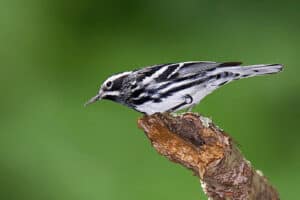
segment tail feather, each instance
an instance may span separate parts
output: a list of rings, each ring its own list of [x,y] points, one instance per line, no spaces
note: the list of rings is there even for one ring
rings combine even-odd
[[[257,65],[243,66],[221,67],[216,69],[213,73],[214,74],[222,73],[224,72],[228,72],[233,76],[237,79],[249,77],[258,76],[262,75],[278,73],[278,72],[282,71],[283,67],[283,65],[279,64],[261,64]]]
[[[242,77],[259,76],[259,75],[272,74],[277,73],[283,70],[283,65],[279,64],[261,64],[259,65],[254,65],[242,67],[237,67],[240,68],[236,70],[240,71]]]
[[[212,89],[213,91],[213,88],[221,86],[235,80],[256,76],[258,76],[270,74],[274,74],[279,72],[283,70],[283,65],[279,64],[258,64],[260,65],[240,66],[233,66],[231,67],[229,66],[217,68],[209,74],[215,77],[210,84],[211,84]]]

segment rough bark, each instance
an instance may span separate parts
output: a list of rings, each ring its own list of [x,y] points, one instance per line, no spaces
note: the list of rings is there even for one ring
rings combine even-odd
[[[255,170],[251,165],[250,162],[245,159],[232,140],[226,133],[215,125],[207,118],[191,113],[187,113],[178,116],[174,116],[167,114],[156,114],[149,116],[145,116],[138,121],[139,128],[142,128],[151,142],[152,146],[162,155],[166,157],[170,160],[180,164],[192,170],[200,179],[202,188],[209,199],[218,200],[227,199],[242,200],[246,199],[252,200],[256,199],[261,200],[275,200],[279,199],[279,195],[260,171]]]

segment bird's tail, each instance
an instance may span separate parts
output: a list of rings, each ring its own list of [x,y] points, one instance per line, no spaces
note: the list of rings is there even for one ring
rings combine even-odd
[[[234,76],[235,76],[238,78],[245,78],[249,77],[262,75],[269,74],[274,74],[279,72],[282,71],[283,67],[283,65],[279,64],[261,64],[257,65],[253,65],[247,66],[241,67],[243,66],[229,67],[225,70],[231,72],[232,72]]]
[[[213,91],[213,88],[216,88],[223,85],[235,80],[256,76],[259,76],[269,74],[274,74],[279,72],[283,70],[283,65],[279,64],[258,64],[260,65],[240,66],[230,66],[220,67],[211,72],[211,76],[215,77],[211,82],[209,86],[211,86]]]

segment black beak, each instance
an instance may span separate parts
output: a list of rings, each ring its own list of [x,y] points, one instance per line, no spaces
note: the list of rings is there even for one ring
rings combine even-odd
[[[93,103],[102,99],[102,93],[100,93],[98,94],[90,99],[90,100],[85,103],[84,106],[86,106]]]

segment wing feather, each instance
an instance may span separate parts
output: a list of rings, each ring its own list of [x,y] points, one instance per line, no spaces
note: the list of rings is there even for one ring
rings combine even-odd
[[[201,74],[205,75],[204,74],[209,71],[212,71],[219,67],[228,67],[237,66],[241,65],[241,62],[227,62],[221,63],[206,61],[189,61],[191,62],[172,63],[155,65],[143,68],[144,69],[136,70],[136,73],[137,71],[139,81],[143,80],[147,78],[150,80],[154,80],[158,82],[162,82],[171,81],[176,79],[194,75],[196,74],[200,75]]]
[[[237,66],[241,65],[241,62],[226,62],[222,63],[212,62],[204,62],[198,61],[200,62],[186,62],[182,63],[182,66],[178,72],[179,74],[177,75],[182,76],[193,74],[198,74],[203,72],[212,71],[219,67],[228,67]]]

